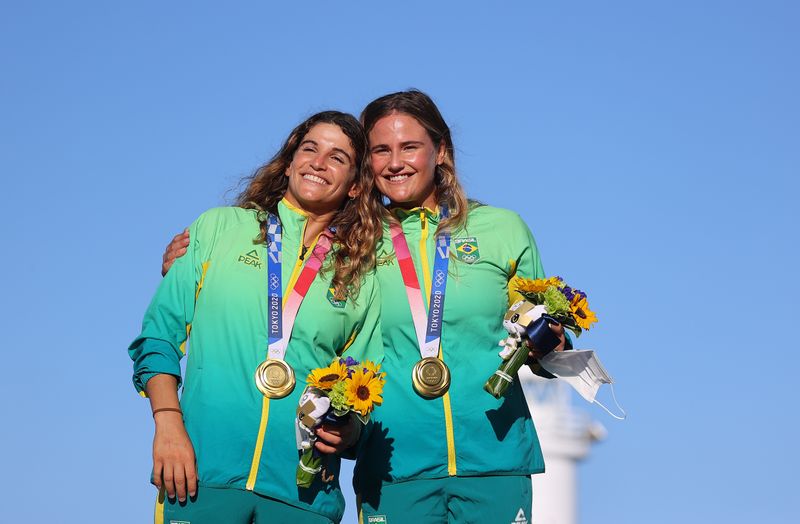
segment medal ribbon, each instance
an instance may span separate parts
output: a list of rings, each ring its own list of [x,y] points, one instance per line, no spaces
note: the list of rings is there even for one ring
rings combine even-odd
[[[450,234],[446,232],[436,236],[436,249],[428,314],[426,315],[421,289],[407,242],[401,226],[393,222],[390,226],[390,233],[408,298],[420,352],[423,358],[432,357],[437,357],[442,330],[443,310],[448,273]],[[439,219],[447,218],[448,214],[446,207],[442,206]]]
[[[268,357],[274,359],[283,360],[300,305],[319,271],[328,252],[332,247],[330,234],[327,230],[321,234],[314,249],[308,258],[293,288],[289,292],[285,306],[282,308],[282,278],[281,274],[282,260],[282,227],[277,216],[270,214],[268,218],[268,317],[267,321],[269,338]]]

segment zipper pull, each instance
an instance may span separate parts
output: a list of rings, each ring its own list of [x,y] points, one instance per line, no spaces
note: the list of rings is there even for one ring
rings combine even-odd
[[[425,231],[427,227],[427,219],[424,208],[423,208],[420,213],[421,225],[422,230]]]

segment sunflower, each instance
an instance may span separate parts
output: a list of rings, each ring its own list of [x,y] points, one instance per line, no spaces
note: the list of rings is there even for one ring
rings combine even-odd
[[[543,293],[552,286],[558,289],[564,284],[560,277],[554,277],[538,279],[527,279],[516,275],[508,282],[509,302],[509,306],[521,300],[531,300],[530,294],[539,293]]]
[[[381,395],[383,386],[382,382],[378,379],[370,372],[365,373],[362,369],[357,369],[345,383],[346,387],[345,392],[346,397],[353,410],[358,412],[363,416],[372,411],[374,405],[379,405],[383,402]]]
[[[576,294],[570,305],[570,310],[578,326],[587,330],[590,328],[591,324],[597,322],[598,320],[594,312],[589,309],[585,295],[581,294]]]
[[[562,280],[558,277],[554,277],[537,279],[530,279],[515,277],[514,282],[516,290],[522,293],[540,293],[545,291],[552,286],[558,288],[563,284]]]
[[[384,378],[386,374],[381,371],[380,365],[376,364],[373,362],[368,360],[364,360],[362,364],[365,373],[370,372],[378,379],[383,383],[385,382]]]
[[[308,385],[324,390],[330,390],[337,382],[346,378],[348,374],[347,367],[337,361],[333,361],[329,367],[315,369],[308,375],[307,380]]]

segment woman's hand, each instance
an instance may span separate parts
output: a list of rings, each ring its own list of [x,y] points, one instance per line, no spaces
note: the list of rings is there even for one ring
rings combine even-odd
[[[197,474],[194,450],[184,425],[181,413],[169,411],[155,413],[156,429],[153,444],[153,479],[156,486],[159,490],[163,487],[171,500],[176,498],[181,502],[185,501],[188,492],[189,497],[194,497],[197,489]]]
[[[338,454],[342,453],[354,445],[357,441],[360,435],[361,429],[361,425],[357,418],[351,414],[346,424],[342,425],[328,425],[324,424],[319,428],[315,432],[318,438],[315,444],[316,449],[321,453],[332,454]]]
[[[186,253],[189,242],[189,232],[187,228],[183,232],[175,236],[166,248],[162,258],[162,276],[166,275],[166,274],[176,259],[182,256]]]
[[[564,329],[561,324],[549,324],[550,329],[558,336],[560,342],[554,349],[554,351],[563,351],[566,344],[566,339]],[[530,366],[531,361],[540,359],[548,353],[538,351],[534,348],[529,346],[528,363]]]
[[[194,450],[185,428],[177,394],[178,378],[168,374],[157,374],[146,382],[146,393],[150,399],[155,425],[155,434],[153,442],[153,483],[160,489],[164,488],[171,500],[177,498],[182,502],[186,500],[187,490],[190,497],[194,497],[197,489],[197,473]]]

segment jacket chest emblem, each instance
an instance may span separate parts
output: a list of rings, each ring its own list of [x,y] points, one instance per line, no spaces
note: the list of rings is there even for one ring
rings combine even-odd
[[[470,264],[474,263],[480,259],[479,245],[476,237],[466,237],[462,238],[456,238],[453,240],[456,257],[463,262]]]
[[[344,300],[336,300],[334,293],[334,287],[329,287],[327,294],[327,298],[330,303],[333,307],[341,309],[345,307],[346,303],[346,299]]]

